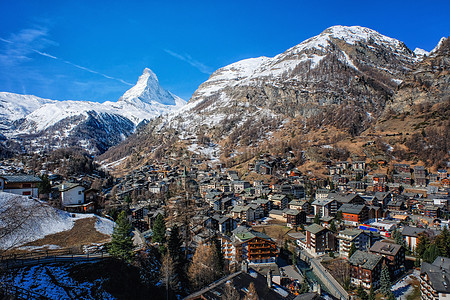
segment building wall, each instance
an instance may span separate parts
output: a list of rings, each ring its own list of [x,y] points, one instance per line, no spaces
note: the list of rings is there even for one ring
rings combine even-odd
[[[30,196],[34,198],[37,198],[38,196],[38,188],[19,188],[9,189],[5,188],[3,191],[5,192],[23,196]]]
[[[71,189],[67,191],[61,192],[61,194],[62,202],[63,206],[71,205],[75,205],[84,203],[84,188],[80,186]]]

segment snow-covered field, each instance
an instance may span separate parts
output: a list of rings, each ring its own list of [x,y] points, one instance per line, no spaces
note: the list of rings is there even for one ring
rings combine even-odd
[[[8,249],[20,246],[33,241],[43,238],[48,235],[69,230],[73,228],[76,220],[87,218],[96,218],[95,228],[99,232],[104,234],[111,235],[115,223],[110,220],[99,217],[93,214],[74,214],[59,210],[48,205],[44,202],[26,197],[8,193],[0,192],[0,249]]]
[[[69,276],[68,265],[61,265],[53,264],[44,266],[40,265],[19,269],[13,273],[7,274],[1,278],[3,282],[7,282],[8,284],[28,290],[51,299],[59,300],[68,299],[116,299],[112,296],[98,287],[102,285],[102,279],[96,280],[92,282],[78,282],[74,280]]]
[[[414,288],[410,283],[411,279],[415,277],[418,281],[419,279],[419,271],[415,270],[414,271],[411,275],[406,276],[394,285],[392,286],[391,290],[396,298],[397,299],[406,300],[407,296],[413,292]]]

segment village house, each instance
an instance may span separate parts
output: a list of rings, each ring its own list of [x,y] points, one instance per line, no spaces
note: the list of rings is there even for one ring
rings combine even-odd
[[[34,198],[38,198],[38,184],[42,181],[39,177],[32,175],[0,175],[0,190],[4,192],[25,196],[29,196]]]
[[[293,228],[298,226],[301,224],[305,224],[306,220],[306,216],[305,212],[298,210],[293,209],[289,209],[285,211],[286,219],[287,226]]]
[[[299,246],[304,249],[309,253],[314,256],[318,256],[326,254],[329,251],[333,251],[335,248],[335,239],[333,234],[327,229],[317,224],[312,224],[312,225],[305,227],[306,232],[306,236],[305,240],[298,240]]]
[[[231,237],[220,235],[219,240],[221,241],[222,249],[225,258],[231,263],[238,263],[245,261],[251,264],[270,263],[274,263],[278,255],[279,250],[278,249],[275,242],[268,236],[266,234],[255,231],[243,226],[240,226],[233,230],[233,233]]]
[[[337,238],[339,241],[339,253],[340,255],[348,258],[349,251],[353,242],[357,250],[366,251],[370,248],[370,237],[367,233],[362,230],[358,229],[347,229],[339,231]]]
[[[288,208],[291,209],[299,210],[305,212],[306,215],[308,215],[311,213],[312,209],[311,204],[306,200],[301,200],[295,199],[290,202],[289,203]]]
[[[374,254],[357,250],[349,259],[351,284],[355,286],[361,286],[366,289],[370,289],[372,286],[375,291],[379,287],[380,283],[380,278],[382,266],[383,258],[384,257]]]
[[[369,219],[368,214],[369,210],[366,205],[348,204],[344,204],[337,210],[342,212],[343,218],[345,224],[349,224],[355,226],[361,223],[365,222]]]
[[[280,194],[272,194],[274,195],[269,195],[269,200],[271,201],[272,205],[273,208],[282,210],[288,207],[289,199],[286,195]]]
[[[395,278],[405,271],[405,251],[403,247],[397,244],[389,243],[382,241],[378,241],[368,250],[372,253],[383,256],[391,274],[391,278]]]
[[[421,299],[427,300],[448,299],[450,292],[450,258],[438,256],[433,263],[423,262],[420,272],[420,279]]]
[[[322,199],[319,199],[315,200],[312,204],[313,209],[314,207],[314,215],[320,215],[318,216],[322,218],[324,217],[335,216],[337,212],[338,206],[338,202],[333,199],[326,198]]]
[[[78,183],[74,183],[66,182],[57,187],[61,194],[61,204],[64,210],[72,212],[92,212],[94,209],[94,202],[85,203],[85,188]]]
[[[416,247],[419,234],[423,233],[427,231],[427,229],[414,227],[406,226],[404,227],[403,227],[401,232],[403,237],[404,237],[406,244],[409,248],[409,249],[413,251]]]

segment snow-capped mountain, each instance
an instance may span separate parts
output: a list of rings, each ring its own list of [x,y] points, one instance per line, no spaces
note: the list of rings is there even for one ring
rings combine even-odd
[[[265,139],[271,138],[275,132],[293,120],[302,125],[302,132],[311,132],[327,124],[349,134],[357,135],[373,124],[382,113],[386,104],[415,65],[422,61],[424,52],[410,50],[403,42],[383,35],[371,29],[358,26],[333,26],[319,34],[297,45],[274,57],[262,57],[245,59],[221,68],[214,72],[207,81],[200,85],[186,106],[164,118],[154,120],[132,141],[127,140],[126,146],[129,150],[146,141],[146,146],[152,143],[152,150],[159,155],[171,147],[169,141],[180,139],[188,141],[197,136],[207,136],[213,143],[218,144],[232,152],[238,147],[255,146]],[[121,159],[119,152],[113,149],[101,157],[115,161]]]
[[[232,115],[236,115],[241,121],[260,113],[269,118],[272,114],[293,117],[300,116],[308,118],[317,116],[329,110],[337,117],[336,110],[340,107],[347,107],[353,116],[339,116],[347,119],[341,126],[356,126],[355,130],[359,131],[368,126],[372,118],[380,113],[387,99],[395,90],[406,74],[420,58],[402,42],[383,35],[371,29],[357,26],[348,27],[342,26],[334,26],[327,29],[320,34],[305,41],[272,58],[264,57],[246,59],[224,67],[214,72],[207,81],[200,86],[180,113],[171,114],[174,119],[186,119],[190,122],[196,121],[213,127]],[[184,126],[189,129],[196,126]],[[233,107],[240,108],[233,112]]]
[[[118,143],[132,133],[140,123],[181,108],[187,102],[160,87],[157,76],[147,67],[135,86],[130,89],[116,102],[107,102],[101,103],[85,101],[60,101],[44,99],[35,96],[21,95],[9,93],[0,93],[0,107],[3,108],[0,117],[0,133],[9,138],[33,140],[33,144],[39,149],[40,140],[45,140],[56,146],[66,146],[78,144],[93,152],[103,152],[111,146]]]

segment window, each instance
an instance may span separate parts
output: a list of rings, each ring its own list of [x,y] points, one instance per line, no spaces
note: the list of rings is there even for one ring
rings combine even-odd
[[[22,186],[24,188],[31,188],[31,183],[23,183]]]
[[[78,191],[78,195],[81,195],[82,193],[82,191]]]
[[[31,195],[31,191],[25,191],[21,194],[25,196],[30,196]]]

